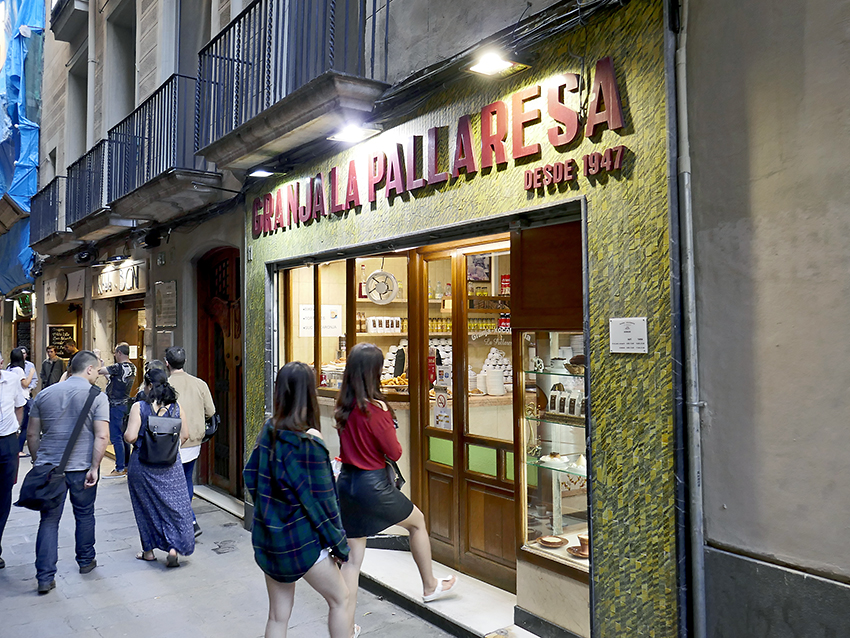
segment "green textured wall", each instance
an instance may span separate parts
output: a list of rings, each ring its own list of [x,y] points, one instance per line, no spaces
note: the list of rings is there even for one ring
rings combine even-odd
[[[626,127],[619,132],[606,130],[592,141],[582,137],[559,153],[545,139],[551,119],[527,129],[526,140],[542,144],[542,157],[524,165],[511,161],[504,168],[467,177],[390,202],[380,193],[377,203],[341,216],[330,215],[313,224],[253,239],[250,204],[254,196],[278,186],[273,181],[249,195],[246,223],[247,244],[253,247],[253,261],[247,263],[246,361],[247,379],[247,435],[252,442],[263,418],[264,277],[266,263],[386,239],[400,234],[566,200],[585,194],[588,202],[588,242],[592,404],[592,446],[594,582],[596,604],[595,635],[601,637],[677,635],[675,541],[671,294],[667,118],[662,1],[634,0],[623,8],[601,14],[586,26],[542,46],[535,67],[511,80],[495,82],[471,76],[438,95],[415,116],[354,149],[302,169],[300,180],[340,165],[343,175],[353,153],[364,160],[359,171],[361,193],[365,193],[365,156],[373,149],[383,149],[414,134],[424,135],[431,126],[449,126],[452,148],[458,116],[472,114],[473,134],[478,140],[480,107],[561,72],[581,72],[580,62],[569,54],[585,56],[588,74],[600,57],[612,56],[623,103]],[[581,155],[621,144],[630,148],[622,172],[592,181],[582,175],[570,187],[542,192],[523,190],[523,170],[571,157],[581,166]],[[650,355],[613,355],[608,353],[608,319],[620,316],[648,316]]]

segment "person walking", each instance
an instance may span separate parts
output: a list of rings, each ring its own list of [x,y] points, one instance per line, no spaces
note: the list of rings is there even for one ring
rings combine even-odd
[[[0,369],[0,569],[5,568],[5,561],[2,557],[2,537],[11,508],[13,486],[17,477],[19,448],[18,443],[18,430],[23,417],[23,412],[26,400],[20,374],[6,370]],[[3,362],[3,356],[0,352],[0,367]]]
[[[340,439],[340,455],[342,466],[338,484],[342,520],[351,548],[350,560],[342,567],[342,573],[351,593],[349,600],[349,616],[353,624],[360,570],[366,547],[366,538],[396,524],[408,530],[410,537],[410,547],[422,581],[424,602],[429,602],[456,593],[457,582],[453,576],[437,580],[433,575],[430,542],[423,513],[390,481],[387,469],[388,460],[397,461],[403,453],[397,437],[395,415],[380,391],[380,376],[384,358],[382,351],[374,344],[362,343],[353,347],[349,354],[334,414]]]
[[[184,371],[186,356],[184,348],[178,346],[168,347],[165,353],[165,361],[169,376],[169,382],[177,393],[188,438],[180,449],[180,458],[182,463],[191,505],[194,493],[193,474],[196,461],[199,456],[206,429],[205,421],[215,415],[216,411],[210,390],[206,382]],[[193,526],[195,537],[199,536],[202,532],[193,512]]]
[[[24,347],[20,347],[12,350],[10,354],[10,362],[6,369],[16,372],[20,369],[21,382],[27,402],[23,411],[23,418],[21,422],[21,430],[18,440],[19,453],[23,452],[25,441],[26,443],[26,433],[31,405],[31,389],[37,385],[37,378],[35,374],[35,366],[30,362],[26,360],[26,351]]]
[[[47,358],[42,363],[40,375],[42,388],[46,388],[59,382],[62,375],[65,371],[65,362],[57,356],[55,345],[46,347]]]
[[[169,383],[165,372],[152,368],[144,374],[145,400],[134,403],[130,411],[125,437],[125,441],[133,446],[128,473],[128,483],[131,502],[139,531],[142,549],[135,557],[140,560],[155,561],[154,548],[168,552],[166,566],[179,567],[178,555],[192,555],[195,545],[192,521],[193,517],[184,475],[178,455],[170,465],[154,465],[141,462],[139,453],[149,418],[154,415],[183,419],[174,388]],[[184,421],[180,430],[181,443],[185,442],[187,435]]]
[[[53,385],[38,393],[33,403],[27,433],[27,443],[35,466],[46,464],[59,465],[83,408],[98,377],[99,359],[93,352],[84,350],[78,352],[69,366],[67,381]],[[75,542],[76,559],[81,574],[87,574],[97,566],[95,547],[95,522],[94,509],[100,465],[108,440],[109,405],[106,395],[98,390],[77,440],[73,447],[65,469],[65,480],[76,523]],[[55,587],[55,576],[58,557],[58,529],[64,506],[64,499],[54,508],[42,511],[37,535],[35,564],[39,594],[45,594]]]
[[[349,638],[351,630],[347,606],[349,593],[336,562],[347,560],[349,549],[342,527],[329,455],[319,431],[319,412],[315,387],[315,372],[304,363],[290,362],[281,368],[275,381],[273,417],[265,423],[243,473],[246,487],[254,502],[252,538],[256,562],[265,574],[269,600],[269,612],[264,638],[285,638],[293,606],[296,581],[302,578],[324,597],[329,606],[328,627],[331,638]],[[353,636],[359,635],[358,627]]]
[[[129,361],[130,347],[125,341],[115,347],[114,353],[115,363],[111,365],[100,368],[99,373],[109,378],[109,382],[106,388],[106,393],[109,400],[110,410],[109,431],[116,463],[115,469],[104,478],[113,478],[127,475],[126,465],[129,458],[129,450],[125,451],[124,440],[125,420],[128,410],[128,401],[130,392],[136,377],[136,366]]]

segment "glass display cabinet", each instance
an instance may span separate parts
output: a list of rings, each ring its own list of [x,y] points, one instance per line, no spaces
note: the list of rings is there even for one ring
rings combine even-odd
[[[522,508],[526,513],[523,525],[522,549],[569,565],[583,571],[588,571],[590,556],[588,531],[586,415],[587,411],[584,340],[582,332],[515,331],[522,357],[522,368],[519,374],[521,393],[517,392],[515,400],[522,402],[517,411],[521,416],[520,425],[525,451],[521,493],[524,498]]]

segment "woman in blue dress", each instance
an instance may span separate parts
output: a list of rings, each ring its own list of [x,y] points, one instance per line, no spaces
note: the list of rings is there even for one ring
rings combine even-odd
[[[130,411],[124,440],[134,446],[128,469],[128,484],[131,501],[140,535],[142,550],[135,558],[147,561],[155,561],[154,548],[168,552],[166,563],[167,567],[179,567],[178,555],[190,555],[194,550],[193,516],[184,471],[178,455],[172,465],[151,465],[140,461],[139,451],[142,433],[151,415],[180,418],[180,408],[174,388],[168,382],[165,371],[151,368],[145,374],[145,400],[134,403]],[[181,427],[181,444],[189,437],[185,427]]]

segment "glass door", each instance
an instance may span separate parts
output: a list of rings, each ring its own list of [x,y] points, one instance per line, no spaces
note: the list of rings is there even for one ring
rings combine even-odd
[[[510,255],[508,238],[497,237],[487,243],[424,251],[424,288],[428,298],[423,311],[426,330],[422,345],[429,392],[427,413],[423,412],[426,440],[424,447],[425,476],[429,526],[438,560],[448,560],[455,568],[505,589],[514,590],[516,549],[513,442],[513,353],[510,328]]]

